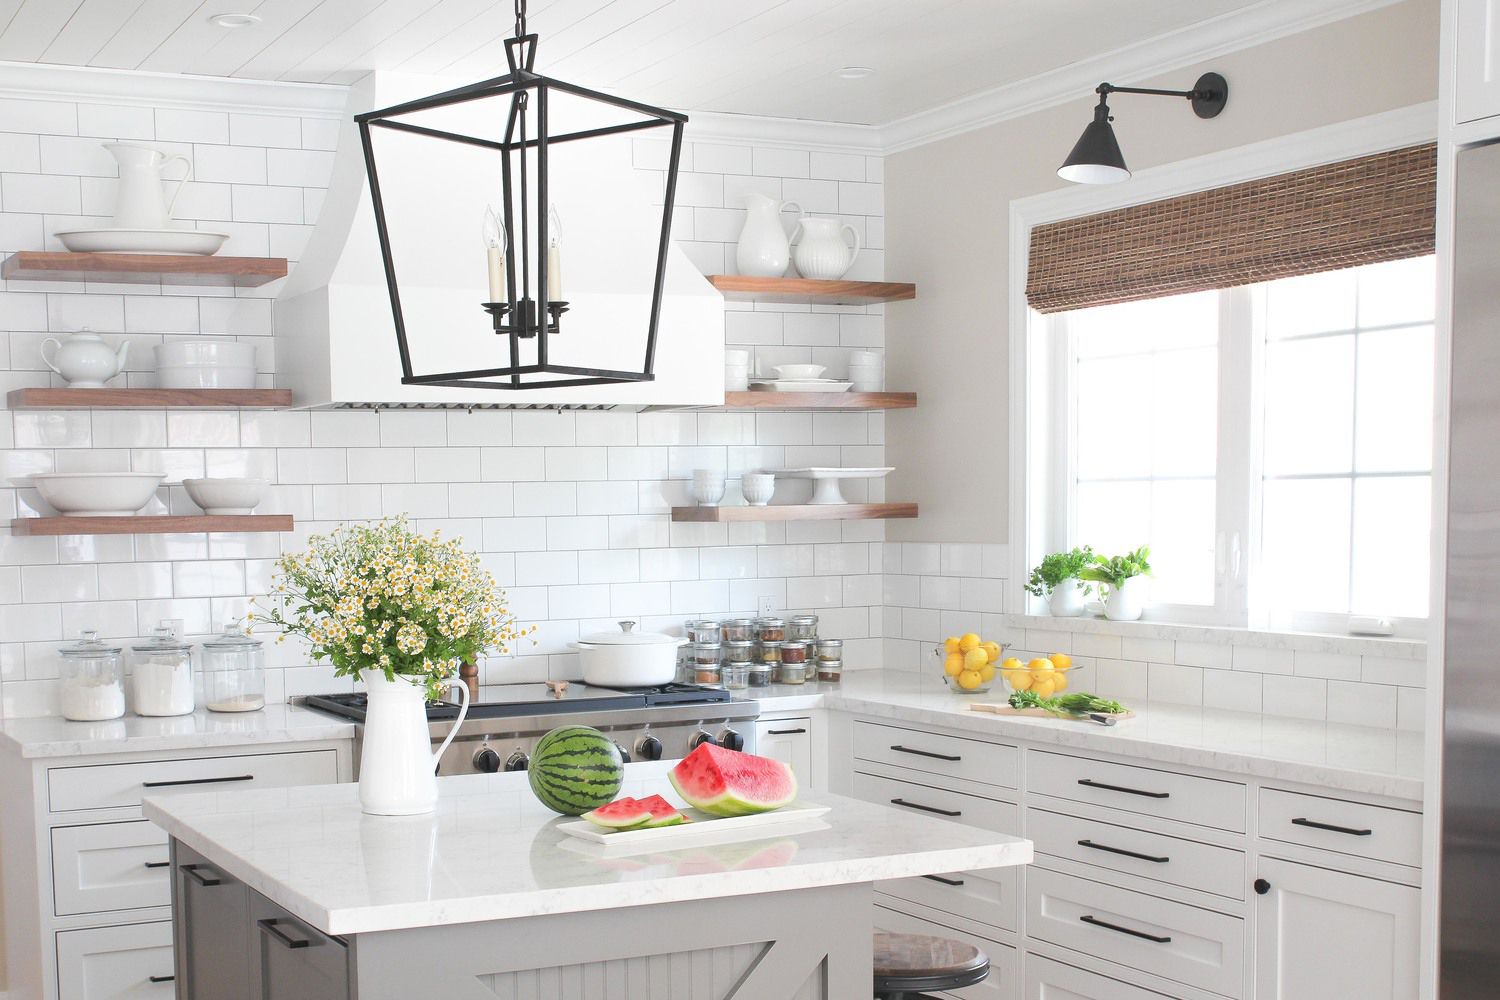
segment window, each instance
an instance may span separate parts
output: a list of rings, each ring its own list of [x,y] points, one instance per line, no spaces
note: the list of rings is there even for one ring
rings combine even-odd
[[[1088,544],[1107,555],[1151,545],[1155,618],[1264,627],[1344,630],[1349,615],[1401,618],[1417,629],[1427,614],[1433,411],[1435,259],[1427,256],[1236,287],[1033,317],[1047,361],[1033,367],[1032,396],[1046,408],[1032,451],[1046,456],[1046,485],[1032,492],[1036,543],[1049,549]]]

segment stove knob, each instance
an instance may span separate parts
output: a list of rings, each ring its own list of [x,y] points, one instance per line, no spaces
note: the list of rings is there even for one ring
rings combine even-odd
[[[628,763],[632,761],[631,753],[622,745],[617,741],[613,741],[616,748],[619,752],[624,763]]]
[[[636,743],[636,752],[642,760],[655,761],[662,759],[663,745],[659,739],[650,735],[645,735]]]
[[[689,749],[692,750],[697,748],[705,743],[713,742],[713,737],[707,732],[700,729],[689,739]]]
[[[726,728],[715,741],[721,747],[735,751],[743,751],[745,744],[743,735],[732,729]]]
[[[515,750],[506,761],[504,769],[508,772],[527,771],[529,764],[529,756],[520,750]]]
[[[501,760],[498,754],[493,748],[484,747],[474,754],[473,763],[476,770],[488,773],[495,773],[500,770]]]

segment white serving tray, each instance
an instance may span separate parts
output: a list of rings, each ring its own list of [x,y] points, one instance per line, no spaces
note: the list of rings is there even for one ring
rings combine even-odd
[[[703,843],[729,843],[777,835],[786,827],[804,826],[829,812],[831,807],[799,802],[774,811],[738,817],[717,817],[689,808],[682,810],[689,819],[688,823],[648,829],[606,830],[585,820],[571,821],[559,824],[557,829],[571,838],[614,850],[666,850]]]
[[[756,377],[748,380],[752,391],[797,392],[822,392],[827,393],[848,391],[853,385],[852,380],[830,379],[798,379],[794,380],[774,379]]]
[[[171,256],[214,255],[229,237],[229,234],[203,230],[169,229],[162,230],[107,228],[57,231],[53,234],[72,252],[134,253],[155,254]]]

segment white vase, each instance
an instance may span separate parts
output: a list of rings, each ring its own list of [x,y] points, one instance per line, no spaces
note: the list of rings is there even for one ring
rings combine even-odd
[[[736,263],[739,274],[758,277],[779,277],[785,274],[790,262],[790,243],[781,221],[781,212],[789,208],[800,212],[800,206],[793,202],[782,203],[764,195],[749,193],[744,196],[747,217],[736,248]]]
[[[391,681],[378,671],[365,670],[361,673],[369,696],[363,728],[359,783],[359,797],[364,814],[388,816],[417,815],[434,811],[437,799],[436,771],[438,760],[456,735],[468,712],[469,694],[466,684],[453,685],[461,695],[461,710],[450,732],[435,752],[432,747],[425,710],[425,689],[419,679],[398,675]]]
[[[1074,578],[1067,578],[1059,583],[1052,591],[1048,601],[1049,612],[1052,617],[1077,617],[1083,613],[1085,606],[1084,594],[1078,580]]]
[[[851,226],[830,218],[804,217],[797,224],[802,236],[793,250],[793,258],[799,274],[806,279],[835,280],[842,278],[852,265],[861,248],[858,232]],[[852,248],[844,241],[845,232],[852,241]]]
[[[137,144],[111,142],[102,145],[116,160],[119,176],[113,227],[130,229],[159,230],[168,228],[177,198],[192,172],[191,161],[184,155],[167,153],[152,147]],[[163,189],[165,167],[175,162],[181,163],[185,169],[182,177],[172,180],[175,185],[169,199]]]
[[[1141,619],[1144,608],[1146,579],[1142,576],[1127,578],[1121,586],[1108,586],[1104,601],[1105,617],[1113,621],[1135,621]]]

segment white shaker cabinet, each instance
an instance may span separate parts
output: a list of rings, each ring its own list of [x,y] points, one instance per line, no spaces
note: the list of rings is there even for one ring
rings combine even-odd
[[[796,775],[800,788],[807,789],[815,787],[812,763],[812,723],[810,717],[770,720],[761,720],[756,723],[755,747],[758,754],[788,764]]]
[[[1407,1000],[1418,995],[1418,954],[1420,894],[1417,888],[1301,864],[1262,857],[1258,864],[1255,963],[1256,997],[1283,1000],[1326,1000],[1331,997],[1357,997],[1361,1000]]]
[[[1454,48],[1455,113],[1457,122],[1464,123],[1500,115],[1500,0],[1456,0],[1456,32]]]

